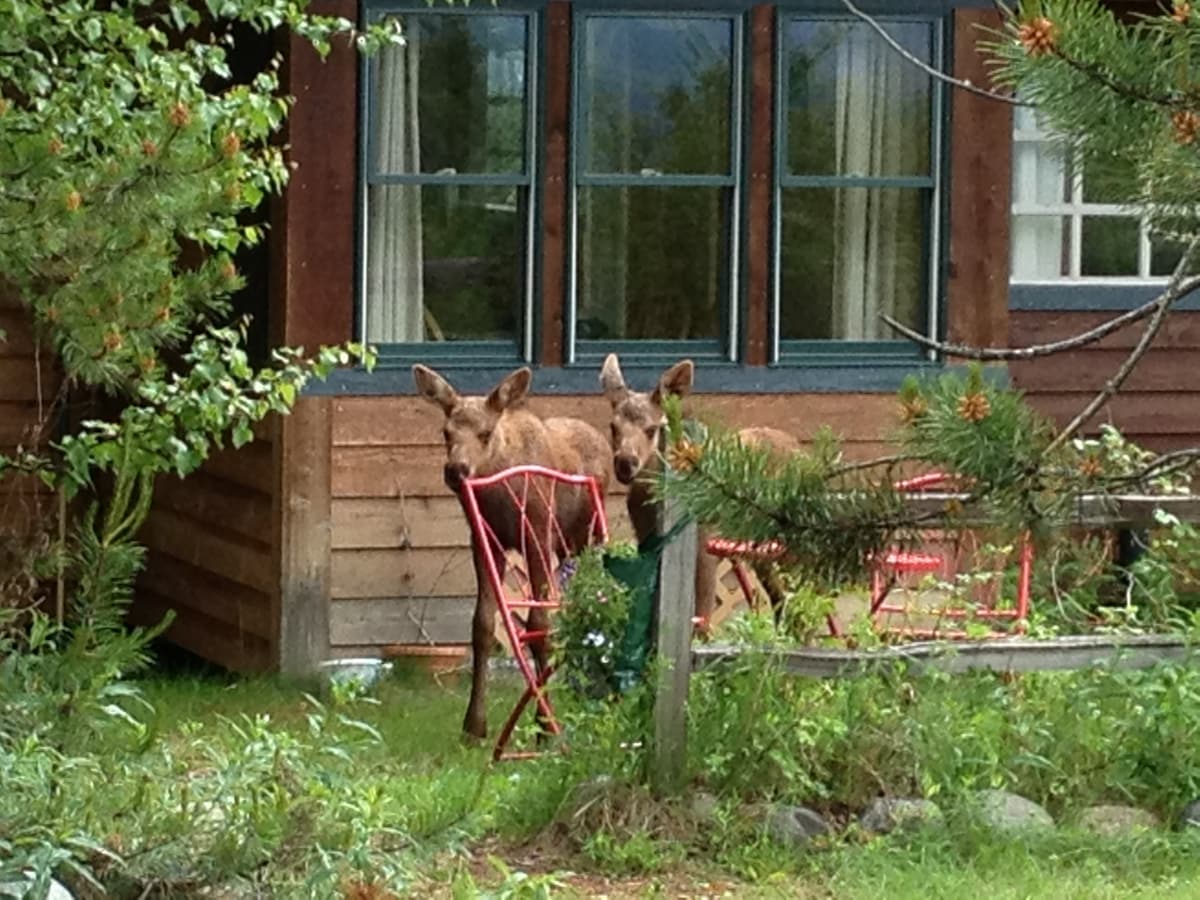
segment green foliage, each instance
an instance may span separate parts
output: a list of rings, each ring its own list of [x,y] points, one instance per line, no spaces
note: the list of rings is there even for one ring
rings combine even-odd
[[[1014,87],[1023,99],[1033,104],[1047,127],[1057,134],[1063,152],[1081,158],[1085,169],[1095,174],[1100,192],[1144,210],[1158,236],[1189,243],[1198,233],[1197,202],[1200,198],[1200,173],[1194,144],[1200,106],[1195,87],[1200,57],[1200,15],[1190,3],[1165,4],[1156,14],[1134,16],[1133,21],[1119,22],[1114,11],[1095,0],[1024,0],[1011,11],[1002,34],[986,44],[998,60],[998,83]],[[1031,41],[1031,27],[1047,34],[1047,42]]]
[[[564,587],[562,608],[554,619],[554,662],[573,687],[591,696],[607,696],[617,686],[617,671],[622,662],[622,649],[630,616],[631,602],[630,589],[613,576],[605,567],[605,559],[614,555],[627,558],[636,555],[636,547],[616,543],[601,547],[588,548],[573,561],[573,569]]]

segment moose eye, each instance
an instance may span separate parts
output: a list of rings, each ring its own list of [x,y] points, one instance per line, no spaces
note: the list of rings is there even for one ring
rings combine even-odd
[[[447,428],[443,430],[443,438],[446,443],[450,443],[451,439],[451,435],[450,430]]]
[[[481,443],[485,444],[489,443],[493,432],[489,430],[480,432],[479,437]]]
[[[645,434],[648,439],[653,439],[657,436],[658,428],[657,426],[650,426],[645,429]]]
[[[619,438],[619,430],[618,425],[614,424],[610,426],[610,430],[613,441],[616,442]]]

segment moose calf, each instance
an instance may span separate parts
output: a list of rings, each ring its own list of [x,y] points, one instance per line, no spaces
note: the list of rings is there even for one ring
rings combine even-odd
[[[653,391],[646,393],[632,391],[626,384],[616,354],[609,354],[604,361],[600,378],[603,391],[612,406],[611,439],[614,472],[618,481],[630,486],[626,507],[639,542],[654,532],[658,520],[651,494],[652,477],[638,479],[639,473],[655,476],[661,465],[658,449],[660,429],[665,425],[664,398],[672,395],[683,397],[690,392],[694,382],[694,363],[687,359],[677,362],[663,373]],[[698,543],[695,585],[695,614],[706,622],[710,620],[715,605],[717,560],[705,550],[710,535],[700,531]],[[794,436],[773,428],[757,427],[740,430],[737,434],[744,443],[762,446],[780,454],[796,452],[801,446]],[[770,596],[773,607],[778,610],[784,598],[770,563],[756,562],[752,566]]]
[[[524,406],[533,374],[528,367],[509,373],[486,397],[463,397],[436,371],[418,364],[411,369],[420,396],[441,408],[446,418],[443,433],[446,449],[443,481],[462,500],[463,479],[490,475],[518,465],[538,465],[570,473],[596,477],[603,493],[608,484],[609,452],[603,436],[586,422],[571,418],[542,419]],[[478,588],[472,628],[473,661],[472,688],[462,730],[469,736],[482,739],[487,735],[485,698],[487,663],[494,638],[496,603],[474,533],[471,540]],[[527,510],[528,526],[539,534],[548,534],[548,517],[556,516],[566,546],[554,548],[559,559],[583,549],[590,539],[591,509],[583,488],[567,488],[556,491],[553,511],[531,496]],[[520,550],[522,537],[519,513],[501,486],[480,492],[481,514],[506,550]],[[554,575],[540,559],[526,559],[530,581],[539,596]],[[536,631],[545,627],[547,612],[539,608],[529,610],[528,628]],[[543,642],[531,645],[539,673],[547,664],[547,651]]]

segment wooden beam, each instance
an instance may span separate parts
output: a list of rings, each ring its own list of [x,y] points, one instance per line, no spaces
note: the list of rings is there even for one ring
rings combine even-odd
[[[355,285],[354,270],[358,115],[358,55],[346,36],[338,38],[324,61],[303,37],[288,36],[282,72],[285,90],[297,99],[286,125],[285,141],[289,147],[288,162],[295,167],[285,193],[272,207],[269,331],[272,345],[300,345],[311,351],[319,345],[340,343],[353,337]],[[357,0],[315,0],[309,10],[314,14],[338,16],[357,21]]]
[[[768,323],[770,304],[771,240],[770,214],[772,199],[774,108],[773,103],[774,77],[773,50],[775,31],[775,8],[761,3],[752,9],[750,17],[750,76],[748,173],[749,181],[746,204],[748,226],[745,259],[747,278],[744,330],[745,334],[745,359],[748,365],[766,365],[769,360],[769,334]]]
[[[278,661],[281,674],[297,676],[314,675],[320,662],[329,657],[330,639],[329,609],[331,558],[331,444],[332,413],[330,397],[301,397],[290,416],[284,417],[280,422],[279,505],[279,610]]]
[[[1080,669],[1102,664],[1118,669],[1148,668],[1164,661],[1182,662],[1196,659],[1196,654],[1183,638],[1169,635],[1094,635],[1045,639],[1011,638],[966,642],[924,642],[867,650],[814,648],[774,651],[774,655],[788,673],[801,677],[830,678],[854,677],[900,666],[935,669],[953,674],[977,670],[1005,672],[1059,671]],[[697,669],[707,668],[736,658],[746,652],[744,648],[727,645],[706,645],[692,650],[692,665]]]
[[[563,364],[564,312],[566,283],[568,183],[567,178],[571,72],[570,38],[571,22],[570,3],[565,0],[552,0],[547,4],[545,62],[545,147],[541,188],[542,192],[542,262],[540,300],[540,348],[535,348],[535,356],[543,365],[558,366]]]
[[[683,788],[686,779],[687,703],[691,666],[692,617],[695,609],[694,593],[697,539],[697,527],[692,522],[662,549],[656,606],[655,631],[657,669],[653,715],[654,728],[650,767],[652,789],[660,796],[676,794]],[[667,532],[683,513],[682,507],[675,501],[668,500],[663,511],[663,533]]]
[[[979,346],[1000,346],[1007,343],[1010,209],[1010,185],[1012,157],[1012,106],[959,90],[951,91],[950,165],[950,234],[947,288],[947,337],[950,341]],[[1000,27],[1002,13],[988,9],[957,9],[954,13],[954,76],[984,87],[992,85],[990,70],[977,44],[986,34],[980,29]]]

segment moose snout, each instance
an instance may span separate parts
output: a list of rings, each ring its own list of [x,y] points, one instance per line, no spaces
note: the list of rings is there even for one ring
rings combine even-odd
[[[640,468],[640,461],[636,456],[629,454],[619,454],[614,457],[614,469],[617,479],[620,483],[628,485],[634,480]]]
[[[461,488],[463,480],[470,476],[469,466],[465,463],[461,462],[447,462],[444,466],[443,476],[445,484],[453,491],[456,492]]]

